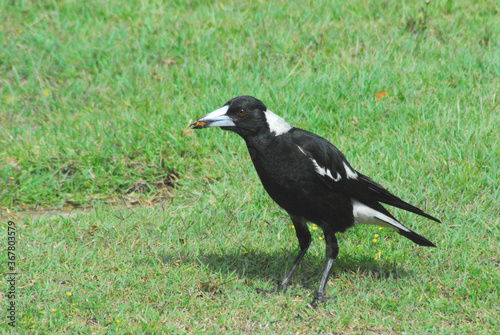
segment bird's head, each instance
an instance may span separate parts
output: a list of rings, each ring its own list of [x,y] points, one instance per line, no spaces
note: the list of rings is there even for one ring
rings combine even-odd
[[[223,129],[235,132],[244,137],[254,135],[263,132],[269,132],[278,135],[286,132],[292,128],[285,120],[268,110],[266,106],[259,100],[251,96],[239,96],[228,101],[220,108],[200,118],[191,124],[192,129],[200,129],[210,127],[219,127]]]

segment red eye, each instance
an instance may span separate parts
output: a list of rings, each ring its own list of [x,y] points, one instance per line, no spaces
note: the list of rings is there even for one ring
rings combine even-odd
[[[238,112],[239,117],[240,116],[242,116],[246,115],[246,111],[244,109],[240,109]]]

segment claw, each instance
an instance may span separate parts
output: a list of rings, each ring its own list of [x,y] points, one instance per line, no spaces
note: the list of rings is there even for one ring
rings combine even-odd
[[[256,289],[257,293],[264,294],[284,293],[285,293],[287,289],[287,287],[281,284],[283,283],[278,281],[276,289],[266,290],[258,288]]]
[[[321,304],[330,301],[336,300],[336,297],[327,297],[318,295],[317,294],[311,303],[311,307],[314,309],[316,309],[320,303]]]

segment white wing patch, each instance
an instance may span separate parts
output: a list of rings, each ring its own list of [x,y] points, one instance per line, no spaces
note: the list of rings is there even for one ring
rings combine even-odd
[[[299,146],[297,145],[298,148],[302,153],[303,154],[307,156],[303,149]]]
[[[271,132],[275,134],[275,136],[278,136],[288,132],[293,127],[289,124],[282,118],[269,110],[267,110],[264,112],[266,119],[267,123]]]
[[[317,162],[317,161],[307,155],[301,147],[297,145],[300,151],[310,159],[314,165],[315,169],[316,172],[322,176],[326,176],[325,175],[329,177],[336,182],[337,182],[341,179],[341,175],[337,172],[336,178],[335,176],[334,178],[330,170],[325,167],[321,167]]]
[[[382,226],[391,228],[397,230],[402,230],[407,232],[411,231],[396,220],[358,201],[354,199],[351,199],[353,207],[353,213],[355,221],[355,224],[370,224]]]
[[[358,179],[358,174],[352,169],[344,162],[343,163],[346,173],[346,175],[348,179]]]

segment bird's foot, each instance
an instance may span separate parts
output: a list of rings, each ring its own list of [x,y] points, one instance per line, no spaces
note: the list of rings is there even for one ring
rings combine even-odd
[[[323,295],[316,294],[316,295],[311,303],[311,307],[314,309],[315,309],[319,306],[318,305],[326,302],[335,300],[337,298],[335,297],[326,297]]]
[[[287,289],[286,285],[283,285],[282,282],[278,282],[276,288],[270,290],[266,290],[258,288],[256,289],[257,293],[264,294],[285,293]]]

